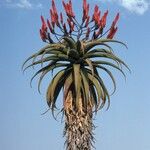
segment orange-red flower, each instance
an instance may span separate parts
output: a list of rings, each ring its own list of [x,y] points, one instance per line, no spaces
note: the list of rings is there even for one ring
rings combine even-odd
[[[86,0],[83,0],[83,16],[82,20],[83,22],[88,18],[89,8],[89,3],[88,5]]]
[[[63,20],[63,16],[61,11],[60,16],[60,21],[62,25],[64,21]]]
[[[41,16],[42,25],[42,29],[43,31],[47,31],[47,26],[45,20],[43,16]]]
[[[87,29],[86,35],[86,39],[88,39],[90,34],[90,30],[91,31],[89,27]]]
[[[68,17],[75,17],[75,15],[72,8],[72,2],[73,1],[69,0],[69,3],[64,3],[66,2],[62,1],[64,8]]]
[[[40,36],[43,41],[46,41],[47,37],[46,33],[41,30],[43,29],[40,29]]]
[[[120,14],[118,12],[112,24],[114,26],[115,26],[119,19]]]
[[[106,24],[106,20],[108,15],[108,9],[104,14],[101,20],[101,28],[104,28]]]
[[[68,2],[66,2],[63,0],[62,1],[62,2],[67,18],[66,17],[67,22],[65,22],[64,17],[62,12],[59,13],[61,14],[58,14],[56,5],[55,4],[55,0],[51,0],[52,2],[52,6],[50,10],[50,19],[47,20],[47,23],[45,23],[43,16],[41,16],[42,24],[42,26],[40,30],[40,35],[42,39],[43,40],[48,41],[49,39],[50,33],[55,34],[56,39],[58,40],[60,38],[56,36],[63,36],[65,35],[76,36],[78,40],[79,39],[83,37],[83,39],[89,39],[89,38],[93,39],[100,38],[104,36],[105,36],[108,38],[112,39],[117,31],[118,27],[117,29],[116,25],[119,19],[119,13],[116,15],[113,21],[109,30],[109,33],[107,34],[108,31],[105,31],[105,27],[107,22],[108,10],[101,16],[101,12],[98,5],[95,5],[94,10],[94,12],[92,16],[89,15],[89,11],[90,7],[89,3],[87,3],[87,0],[83,0],[83,14],[81,24],[79,23],[77,19],[75,19],[75,15],[73,11],[72,4],[72,0],[68,0]],[[60,32],[58,33],[57,34],[57,30],[55,30],[56,24],[59,29]],[[48,33],[47,28],[49,28],[49,32]],[[61,31],[62,33],[62,34],[60,33]],[[71,33],[74,32],[73,34]],[[91,38],[90,36],[91,34]]]
[[[43,16],[41,16],[42,26],[40,30],[40,35],[42,40],[45,41],[47,38],[47,26],[45,20]]]
[[[107,38],[112,39],[114,36],[118,29],[116,26],[115,28],[115,26],[119,19],[119,14],[118,12],[113,22],[112,23],[109,33],[107,37]]]
[[[47,18],[47,24],[51,33],[54,33],[54,30],[53,30],[50,22]]]
[[[95,32],[95,38],[98,38],[99,36],[102,32],[102,28],[99,28],[97,32]]]
[[[100,17],[101,11],[100,11],[98,6],[96,5],[94,9],[94,13],[93,16],[92,21],[95,21],[95,23],[99,28],[100,26]]]
[[[90,17],[89,15],[86,20],[85,25],[87,27],[89,23]]]
[[[59,26],[59,22],[58,17],[59,19],[56,7],[54,0],[52,0],[52,10],[54,19],[57,26]]]
[[[75,26],[73,22],[71,22],[70,27],[70,32],[71,34],[74,30],[74,26]]]
[[[54,14],[52,9],[50,9],[50,12],[51,22],[54,29],[56,22]]]
[[[119,29],[116,27],[112,27],[110,30],[110,31],[107,37],[108,39],[112,39],[117,31]]]
[[[68,18],[67,20],[70,30],[69,32],[72,33],[74,30],[74,22],[73,22]]]
[[[56,13],[57,15],[57,11],[54,0],[52,0],[52,8],[55,14]]]

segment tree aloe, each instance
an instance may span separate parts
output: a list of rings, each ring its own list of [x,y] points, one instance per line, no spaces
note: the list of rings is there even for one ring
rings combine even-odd
[[[54,75],[48,86],[46,95],[47,99],[47,103],[52,112],[53,116],[55,117],[57,98],[62,90],[63,95],[62,100],[63,106],[61,111],[64,116],[65,121],[64,136],[66,136],[66,150],[91,150],[94,141],[93,132],[95,127],[93,123],[93,114],[102,108],[108,100],[108,109],[110,102],[110,95],[98,70],[100,69],[108,74],[114,86],[113,94],[116,89],[116,84],[110,68],[116,69],[125,76],[121,66],[124,66],[129,69],[127,65],[115,54],[109,43],[115,43],[120,44],[126,47],[124,43],[113,39],[117,29],[116,25],[119,18],[119,12],[116,16],[110,27],[106,30],[106,22],[108,14],[107,10],[102,16],[98,6],[96,4],[92,18],[89,14],[89,5],[86,0],[83,0],[83,15],[80,24],[73,11],[71,0],[67,3],[61,1],[65,10],[66,16],[61,12],[59,16],[54,0],[52,0],[52,7],[50,10],[50,19],[45,20],[43,16],[41,16],[42,25],[40,32],[41,39],[46,43],[46,46],[31,56],[24,62],[23,67],[24,71],[32,66],[41,65],[41,69],[38,70],[32,78],[31,81],[38,75],[40,75],[38,85],[39,92],[40,90],[41,81],[49,72],[53,72],[55,69]]]

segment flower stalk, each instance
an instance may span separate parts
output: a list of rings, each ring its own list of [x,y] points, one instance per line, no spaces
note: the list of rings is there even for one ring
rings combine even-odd
[[[94,9],[94,13],[91,17],[89,13],[90,6],[88,2],[87,4],[87,0],[83,0],[83,5],[82,10],[83,8],[83,14],[82,18],[81,23],[78,22],[74,13],[73,8],[72,2],[71,0],[67,3],[66,4],[63,0],[62,3],[66,16],[65,18],[64,16],[64,15],[61,11],[59,16],[58,14],[59,14],[57,10],[56,5],[54,0],[52,0],[52,7],[50,10],[50,18],[48,19],[46,24],[45,20],[43,16],[41,16],[42,25],[40,31],[40,33],[41,39],[45,42],[53,43],[52,42],[56,43],[60,41],[61,41],[62,37],[67,36],[71,37],[76,40],[92,40],[106,37],[105,38],[109,39],[113,39],[118,29],[116,25],[119,19],[119,12],[116,16],[110,28],[106,30],[105,30],[107,23],[107,18],[109,13],[108,9],[102,16],[102,13],[98,5],[95,5]]]

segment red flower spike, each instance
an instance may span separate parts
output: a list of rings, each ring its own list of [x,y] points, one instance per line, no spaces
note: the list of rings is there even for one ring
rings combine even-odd
[[[94,12],[95,13],[97,13],[99,9],[98,5],[95,5]]]
[[[110,30],[110,31],[107,37],[109,39],[113,39],[114,36],[118,29],[116,26],[116,28],[112,27]]]
[[[88,18],[89,10],[89,3],[86,8],[85,16],[86,20]]]
[[[102,13],[98,10],[96,14],[95,12],[94,19],[95,23],[99,28],[100,26],[100,13]]]
[[[50,10],[51,22],[54,29],[56,22],[53,11],[52,10],[51,8]]]
[[[64,1],[62,2],[66,13],[68,15],[69,8],[67,4],[66,5]]]
[[[100,21],[100,17],[101,13],[100,10],[97,12],[97,16],[98,20],[97,19],[98,23]]]
[[[89,6],[91,5],[87,4],[86,11],[86,16],[88,16],[89,10]]]
[[[41,14],[41,20],[44,25],[45,21],[45,20],[43,16]]]
[[[43,32],[47,32],[47,26],[45,20],[43,16],[41,16],[42,26],[41,31]]]
[[[104,28],[106,25],[106,21],[108,14],[108,9],[104,14],[101,20],[101,28]]]
[[[71,21],[68,17],[67,20],[70,30],[70,32],[71,34],[73,30],[74,32],[74,23],[72,22]]]
[[[92,20],[93,22],[94,20],[97,25],[99,21],[100,23],[100,13],[101,13],[98,6],[96,5],[94,9],[94,12]]]
[[[41,28],[40,31],[40,36],[43,41],[47,41],[45,40],[47,39],[46,32],[43,32]]]
[[[56,25],[59,27],[60,26],[58,18],[58,15],[56,7],[54,0],[52,0],[52,6],[53,14],[54,16],[53,15]]]
[[[117,26],[115,29],[115,26],[117,22],[119,19],[119,13],[118,13],[115,18],[113,22],[109,33],[107,37],[107,38],[112,39],[117,31],[118,30]]]
[[[67,27],[66,29],[66,24],[64,23],[63,27],[65,34],[68,34]]]
[[[102,29],[100,27],[98,31],[97,32],[96,34],[95,32],[95,37],[98,38],[98,36],[102,33]]]
[[[71,21],[68,17],[67,20],[69,27],[71,27]]]
[[[90,18],[90,16],[88,16],[85,24],[86,28],[88,26]]]
[[[100,9],[97,13],[97,15],[100,19],[100,13],[101,15]]]
[[[42,24],[42,28],[40,29],[44,32],[47,32],[47,28],[46,24]]]
[[[75,13],[74,15],[72,8],[72,4],[71,0],[68,2],[70,3],[65,4],[65,2],[63,0],[62,2],[65,10],[68,17],[75,17]]]
[[[66,12],[66,5],[64,1],[64,0],[62,2],[62,3],[65,10]]]
[[[89,11],[89,3],[88,5],[86,0],[83,0],[83,16],[82,20],[83,22],[87,19]]]
[[[51,25],[49,20],[47,18],[47,24],[49,28],[51,33],[55,33],[54,32]]]
[[[83,0],[83,10],[86,10],[87,2],[86,0]]]
[[[72,1],[70,0],[69,1],[70,10],[72,10]]]
[[[63,23],[63,16],[61,11],[60,16],[60,21],[62,25]]]
[[[75,25],[72,21],[71,26],[71,32],[74,31],[74,27]]]
[[[56,5],[55,4],[54,0],[52,0],[52,8],[55,14],[56,13],[57,13]]]
[[[113,25],[114,27],[119,19],[119,15],[120,16],[118,12],[113,22]]]
[[[69,0],[70,9],[70,13],[72,17],[75,17],[75,14],[73,13],[72,2],[73,1]]]
[[[90,16],[89,13],[90,6],[87,1],[88,0],[83,0],[83,4],[82,9],[83,7],[83,13],[82,20],[81,24],[75,23],[73,18],[75,17],[73,10],[72,0],[68,0],[68,2],[65,2],[65,0],[62,0],[62,2],[65,12],[67,16],[67,23],[64,22],[64,20],[63,13],[61,12],[58,14],[55,0],[51,0],[52,2],[50,12],[50,19],[45,22],[45,20],[43,16],[41,16],[42,26],[40,30],[40,35],[42,39],[43,40],[51,42],[50,41],[49,39],[51,39],[50,34],[53,33],[54,35],[55,31],[54,29],[56,25],[57,25],[65,35],[67,35],[71,36],[71,34],[74,30],[76,32],[74,29],[75,25],[85,29],[87,30],[83,30],[85,35],[85,38],[83,39],[89,39],[89,37],[90,35],[91,37],[90,38],[93,39],[101,38],[103,35],[103,31],[106,25],[108,13],[108,10],[104,13],[102,17],[101,16],[101,12],[98,5],[95,5],[94,10],[93,16]],[[118,29],[116,26],[117,23],[119,19],[119,14],[118,12],[113,21],[110,29],[108,35],[107,33],[107,38],[112,39],[117,31]],[[82,38],[82,35],[81,35],[77,38]],[[89,26],[89,23],[93,23],[93,24]],[[49,27],[49,31],[47,31],[48,29]],[[94,29],[92,28],[93,26],[94,28]]]
[[[71,11],[70,10],[70,5],[68,4],[66,4],[66,11],[67,15],[71,16],[70,15]]]
[[[90,30],[91,31],[89,27],[87,29],[86,35],[86,39],[88,39],[90,34]]]

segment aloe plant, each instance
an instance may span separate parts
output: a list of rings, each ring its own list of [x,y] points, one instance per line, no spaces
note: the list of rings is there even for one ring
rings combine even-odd
[[[42,24],[40,31],[41,38],[47,45],[31,56],[24,62],[23,67],[24,71],[29,68],[34,66],[41,65],[41,67],[31,79],[31,82],[38,75],[40,75],[38,85],[38,89],[40,93],[40,86],[43,79],[49,72],[55,71],[52,79],[48,86],[46,96],[47,103],[55,119],[55,113],[57,109],[56,103],[58,99],[58,96],[62,90],[63,95],[62,99],[63,107],[61,108],[61,112],[64,116],[65,123],[64,134],[66,137],[66,150],[91,150],[94,140],[93,131],[95,127],[93,123],[93,114],[103,108],[107,101],[107,109],[109,108],[110,102],[110,94],[99,72],[101,70],[107,73],[112,81],[114,87],[113,94],[116,89],[116,82],[110,69],[117,69],[125,78],[125,74],[122,68],[124,65],[129,71],[129,69],[125,62],[118,57],[114,52],[113,48],[109,45],[112,43],[120,44],[126,47],[127,46],[123,43],[113,38],[118,28],[116,26],[119,17],[119,13],[117,14],[110,27],[106,30],[106,22],[108,14],[107,10],[101,18],[100,15],[100,11],[98,6],[96,4],[92,18],[89,14],[89,5],[86,0],[83,0],[83,14],[81,23],[78,22],[73,11],[71,0],[68,3],[62,2],[66,15],[65,20],[62,11],[59,16],[54,0],[52,0],[52,7],[50,10],[51,17],[46,22],[43,16],[41,16]]]

